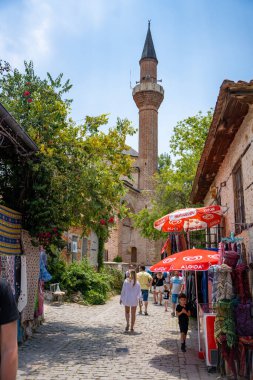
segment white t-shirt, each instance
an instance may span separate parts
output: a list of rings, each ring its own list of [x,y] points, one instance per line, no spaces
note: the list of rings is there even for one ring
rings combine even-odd
[[[124,281],[121,293],[121,298],[120,296],[123,305],[126,306],[137,306],[140,298],[141,296],[141,289],[140,284],[137,280],[136,283],[133,287],[133,281],[128,278]]]
[[[180,276],[176,277],[178,276],[174,276],[170,279],[170,283],[172,284],[171,294],[179,294],[182,288],[183,283],[184,285],[184,281],[183,277]]]

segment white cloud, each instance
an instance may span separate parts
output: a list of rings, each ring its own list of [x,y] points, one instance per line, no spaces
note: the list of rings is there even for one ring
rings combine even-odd
[[[22,0],[22,1],[0,5],[1,11],[0,38],[0,44],[1,58],[9,61],[13,67],[19,67],[23,66],[23,61],[31,59],[41,63],[50,60],[57,47],[59,34],[64,41],[64,35],[73,37],[81,35],[90,31],[98,31],[112,14],[120,8],[131,4],[132,0]]]
[[[1,58],[10,62],[12,67],[18,67],[22,66],[24,60],[28,60],[34,57],[38,60],[44,60],[49,56],[52,49],[50,41],[50,35],[52,28],[52,20],[50,7],[42,2],[41,3],[36,0],[26,0],[18,4],[12,4],[12,6],[3,8],[1,9],[0,44]]]

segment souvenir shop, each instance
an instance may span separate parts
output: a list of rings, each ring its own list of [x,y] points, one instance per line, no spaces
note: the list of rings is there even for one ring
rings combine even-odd
[[[44,281],[49,281],[51,277],[47,271],[45,265],[45,253],[42,248],[36,247],[32,244],[31,237],[28,232],[22,229],[22,214],[0,204],[0,277],[6,279],[10,284],[17,303],[20,314],[20,318],[18,322],[18,341],[22,342],[28,337],[32,335],[33,330],[40,324],[43,318],[43,291]]]
[[[232,232],[229,237],[221,238],[214,244],[205,244],[205,248],[218,251],[220,255],[220,264],[211,266],[208,271],[190,272],[185,272],[185,288],[188,300],[193,306],[197,308],[199,340],[199,357],[206,361],[207,371],[218,371],[220,375],[235,379],[253,379],[253,269],[252,252],[248,252],[242,238],[236,238]],[[163,258],[173,253],[183,251],[188,244],[187,235],[170,233],[162,254]],[[196,244],[193,239],[190,244]]]

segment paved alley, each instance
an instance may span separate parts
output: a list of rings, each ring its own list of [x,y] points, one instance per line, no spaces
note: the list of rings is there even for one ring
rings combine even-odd
[[[217,375],[208,373],[204,362],[198,359],[197,331],[195,325],[195,321],[191,321],[186,353],[181,353],[179,338],[177,318],[171,318],[170,312],[165,312],[163,307],[149,303],[149,316],[137,315],[134,336],[124,332],[125,325],[124,314],[124,307],[119,305],[119,296],[116,296],[105,305],[93,306],[80,306],[76,304],[65,304],[61,305],[53,304],[45,306],[45,322],[29,340],[19,347],[19,367],[17,379],[36,380],[59,380],[101,379],[118,380],[122,379],[145,380],[152,378],[159,380],[169,379],[210,380],[216,379]]]

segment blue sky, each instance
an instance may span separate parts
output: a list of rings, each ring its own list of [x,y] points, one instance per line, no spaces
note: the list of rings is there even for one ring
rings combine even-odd
[[[253,26],[253,0],[0,0],[0,49],[1,59],[9,61],[12,67],[17,67],[22,70],[24,60],[33,60],[36,73],[42,77],[48,72],[55,76],[62,72],[65,79],[69,78],[74,86],[69,95],[73,99],[72,112],[73,120],[80,121],[87,115],[95,116],[104,113],[110,113],[109,125],[114,125],[117,117],[130,119],[134,126],[138,128],[138,111],[132,98],[130,84],[134,85],[139,79],[139,63],[147,32],[148,20],[151,19],[151,31],[158,61],[158,79],[162,79],[165,97],[159,111],[159,153],[168,152],[169,139],[177,122],[195,114],[200,110],[204,112],[215,106],[220,86],[224,79],[250,81],[253,77]],[[138,150],[138,134],[127,140],[134,149]]]

